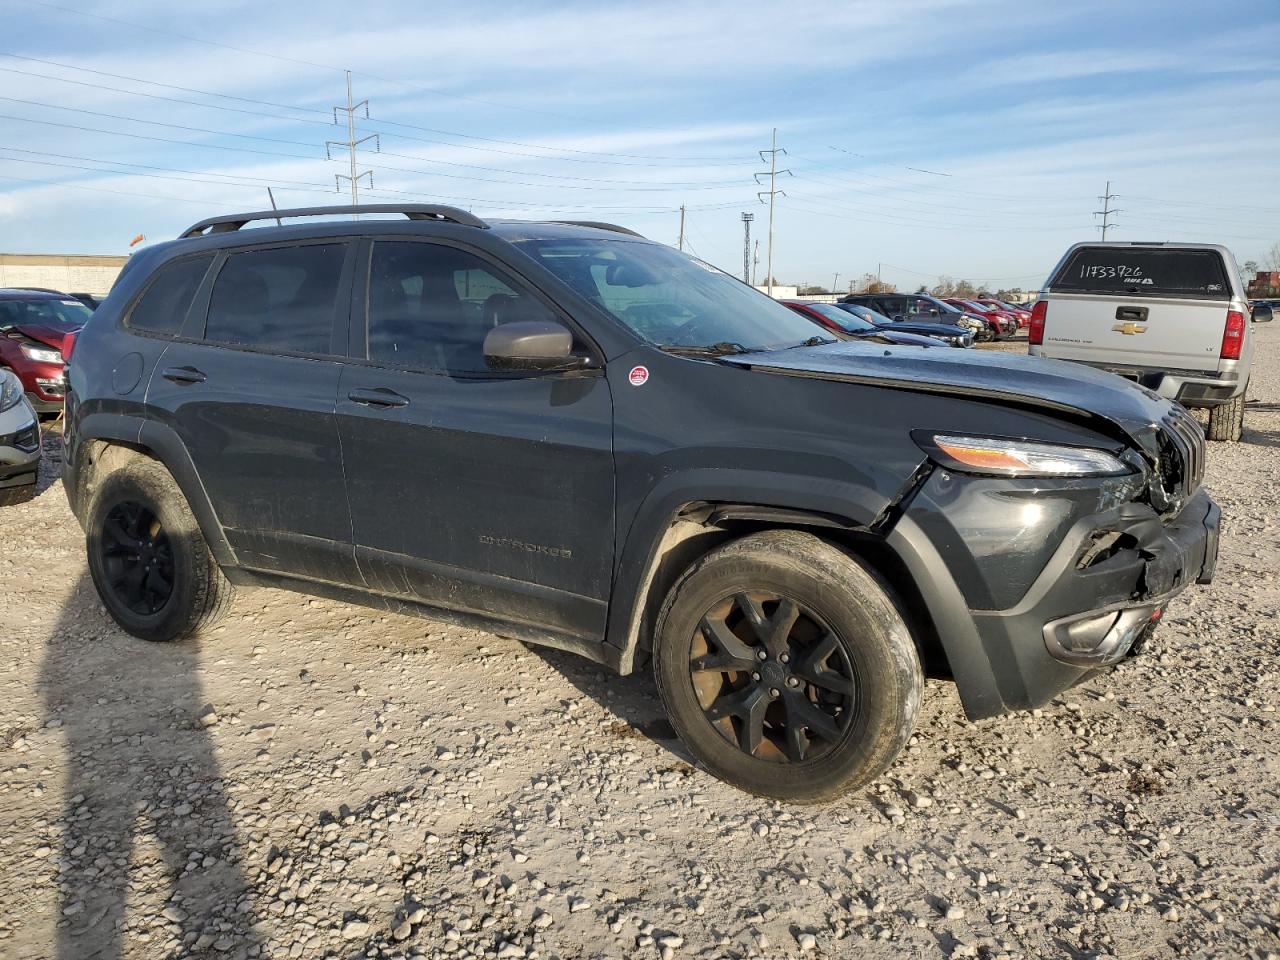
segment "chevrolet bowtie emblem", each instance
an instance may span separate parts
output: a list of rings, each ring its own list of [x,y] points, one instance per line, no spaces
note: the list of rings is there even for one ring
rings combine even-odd
[[[1126,336],[1139,334],[1145,332],[1147,326],[1133,322],[1125,322],[1114,325],[1111,329],[1115,332],[1118,332]]]

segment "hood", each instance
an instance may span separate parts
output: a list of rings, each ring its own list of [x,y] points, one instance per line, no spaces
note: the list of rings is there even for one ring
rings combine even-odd
[[[878,325],[880,330],[889,333],[907,333],[927,336],[931,335],[952,337],[972,332],[967,328],[952,324],[905,321],[895,321]]]
[[[881,327],[878,331],[864,333],[863,340],[876,338],[891,343],[907,346],[918,346],[944,348],[950,348],[949,345],[933,337],[907,331],[900,331]],[[961,330],[956,333],[949,334],[953,336],[962,335],[965,331]]]
[[[1144,387],[1085,365],[1027,356],[981,351],[945,349],[940,350],[896,349],[844,341],[838,344],[723,357],[723,361],[767,373],[857,382],[876,386],[1007,402],[1109,421],[1153,457],[1158,455],[1159,425],[1171,412],[1172,404]]]
[[[57,328],[33,324],[20,324],[11,328],[29,338],[55,348],[61,351],[66,337],[78,331],[67,331]]]

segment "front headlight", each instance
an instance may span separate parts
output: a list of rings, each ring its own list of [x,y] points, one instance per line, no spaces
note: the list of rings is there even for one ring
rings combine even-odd
[[[16,376],[7,371],[0,371],[0,412],[6,411],[16,405],[22,398],[24,394],[21,383]]]
[[[974,330],[980,329],[983,325],[982,321],[965,316],[961,318],[957,321],[957,325]]]
[[[23,345],[20,349],[23,354],[29,359],[35,362],[50,363],[63,363],[63,358],[59,350],[48,348],[43,348],[27,345]]]
[[[1091,448],[1073,447],[1027,441],[948,435],[921,434],[917,430],[916,442],[940,465],[960,472],[1013,477],[1089,477],[1126,475],[1134,472],[1129,466],[1107,451]]]

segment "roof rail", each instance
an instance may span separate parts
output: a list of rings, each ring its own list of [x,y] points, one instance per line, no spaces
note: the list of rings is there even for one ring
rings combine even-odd
[[[234,232],[251,222],[260,220],[374,213],[392,214],[399,213],[412,220],[430,220],[450,222],[483,229],[488,228],[488,223],[466,211],[454,207],[430,204],[371,204],[358,206],[348,205],[326,206],[262,211],[214,217],[203,220],[191,226],[180,235],[182,239],[225,232]]]
[[[558,220],[550,222],[566,225],[593,228],[616,232],[632,236],[643,239],[647,239],[641,234],[635,231],[625,227],[605,222],[593,221],[578,221]]]

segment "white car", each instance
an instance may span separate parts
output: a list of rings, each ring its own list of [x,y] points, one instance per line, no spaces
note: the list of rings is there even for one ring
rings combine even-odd
[[[1095,243],[1074,244],[1056,266],[1035,306],[1029,329],[1030,354],[1085,363],[1121,375],[1187,407],[1205,407],[1210,409],[1209,439],[1239,440],[1253,355],[1249,305],[1239,270],[1230,251],[1221,245],[1170,243]],[[1270,311],[1259,310],[1252,319],[1271,319]]]
[[[21,382],[10,370],[0,370],[0,506],[24,501],[34,496],[41,453],[41,437],[37,415],[24,394]]]

